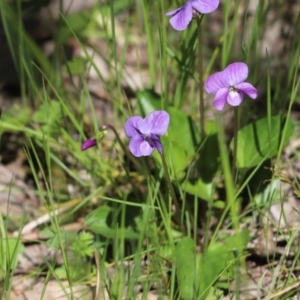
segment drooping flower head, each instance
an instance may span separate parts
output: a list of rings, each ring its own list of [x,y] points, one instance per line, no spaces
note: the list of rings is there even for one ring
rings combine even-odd
[[[164,135],[168,128],[170,119],[169,115],[166,111],[160,110],[162,111],[154,111],[147,115],[144,119],[139,116],[134,116],[128,119],[125,124],[125,132],[127,136],[131,139],[129,144],[129,148],[132,154],[137,157],[146,156],[150,156],[156,148],[161,154],[163,150],[162,144],[160,140],[160,136]]]
[[[185,29],[186,29],[193,17],[193,13],[195,12],[203,14],[207,14],[212,12],[217,9],[217,8],[219,4],[219,0],[187,0],[186,4],[183,6],[174,10],[170,11],[166,13],[166,16],[172,16],[169,21],[172,26],[175,30],[181,31]]]
[[[88,139],[82,143],[81,148],[82,151],[84,151],[88,149],[97,145],[97,140],[95,139],[90,138]]]
[[[257,94],[257,90],[251,83],[244,82],[248,76],[248,66],[244,63],[240,62],[236,62],[227,66],[223,71],[215,73],[208,77],[205,83],[205,87],[206,91],[210,94],[215,95],[214,102],[214,107],[219,110],[222,110],[227,102],[233,106],[237,106],[241,104],[243,100],[243,94],[245,94],[251,98],[256,100]]]

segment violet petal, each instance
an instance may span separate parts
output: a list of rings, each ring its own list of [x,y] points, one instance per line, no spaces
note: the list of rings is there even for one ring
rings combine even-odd
[[[229,88],[228,80],[227,79],[224,75],[223,71],[219,72],[218,72],[211,75],[207,78],[204,85],[206,90],[209,94],[215,94],[222,88]]]
[[[129,148],[131,152],[134,156],[139,157],[143,155],[140,150],[141,145],[144,141],[143,137],[139,135],[137,135],[132,137],[129,144]]]
[[[237,106],[241,104],[243,100],[243,95],[240,91],[232,90],[233,91],[229,91],[227,98],[227,102],[231,105],[233,106]]]
[[[151,137],[152,144],[153,143],[155,148],[161,153],[159,154],[162,154],[163,148],[162,144],[160,140],[157,136],[153,135]]]
[[[224,107],[226,103],[228,95],[228,88],[222,88],[220,89],[219,89],[215,96],[213,104],[216,109],[218,110],[222,110]]]
[[[248,96],[253,99],[256,99],[257,97],[257,90],[252,84],[245,82],[244,82],[237,85],[236,86],[237,89],[242,92]]]
[[[140,152],[142,155],[143,156],[147,156],[151,155],[155,148],[150,145],[147,141],[143,141],[140,146]]]
[[[219,5],[219,0],[189,0],[189,1],[194,9],[203,14],[211,13],[212,12],[217,9],[217,8]]]
[[[138,124],[143,120],[140,116],[133,116],[126,121],[125,126],[125,132],[127,136],[128,137],[130,138],[134,136],[139,134],[139,133],[136,128],[138,128]]]
[[[88,139],[82,143],[81,148],[82,151],[84,151],[88,149],[97,145],[97,141],[96,139],[92,139],[90,138]]]
[[[191,4],[189,3],[191,2],[187,2],[181,9],[177,11],[169,21],[172,26],[175,30],[181,31],[187,28],[187,27],[192,19],[193,15],[193,9]]]
[[[182,7],[175,9],[170,11],[165,14],[165,16],[172,16],[176,14],[176,13],[182,9]]]
[[[138,128],[142,134],[147,135],[153,134],[155,135],[162,136],[167,131],[169,124],[170,119],[169,115],[166,111],[160,110],[162,111],[154,111],[147,115],[146,118],[141,121]]]
[[[248,66],[244,63],[240,62],[236,62],[229,65],[224,69],[224,75],[227,79],[230,86],[234,86],[244,81],[248,76]]]

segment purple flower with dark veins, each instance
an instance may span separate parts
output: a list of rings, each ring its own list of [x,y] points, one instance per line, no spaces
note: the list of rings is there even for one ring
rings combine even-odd
[[[82,143],[81,148],[82,151],[86,150],[97,145],[97,140],[95,139],[90,138],[88,139]]]
[[[169,21],[172,27],[176,30],[181,31],[187,28],[192,19],[195,12],[197,13],[206,14],[210,13],[217,9],[217,8],[219,4],[219,0],[187,0],[186,4],[183,6],[174,10],[170,11],[165,14],[167,16],[172,16]]]
[[[165,111],[161,110],[162,111],[154,111],[147,115],[144,119],[139,116],[134,116],[128,119],[125,124],[125,132],[127,136],[131,139],[129,144],[129,148],[132,154],[137,157],[146,156],[150,156],[156,148],[161,154],[163,150],[162,144],[160,140],[160,136],[164,135],[168,129],[170,118],[169,114]]]
[[[244,82],[248,76],[248,66],[244,63],[240,62],[236,62],[227,66],[223,71],[215,73],[208,77],[204,84],[206,91],[210,94],[215,95],[214,102],[213,102],[215,109],[222,110],[227,102],[233,106],[237,106],[241,104],[243,100],[243,94],[245,94],[251,98],[256,100],[257,94],[257,90],[251,83]]]

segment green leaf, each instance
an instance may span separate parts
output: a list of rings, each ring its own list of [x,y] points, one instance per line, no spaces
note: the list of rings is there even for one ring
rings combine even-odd
[[[51,132],[55,132],[60,130],[60,125],[62,118],[62,110],[61,106],[59,102],[54,100],[50,100],[52,101],[43,102],[40,106],[38,110],[33,116],[33,120],[41,125],[45,125],[41,127],[44,129],[43,130]]]
[[[58,249],[60,248],[62,242],[64,248],[65,247],[71,245],[78,237],[76,232],[72,232],[64,230],[59,230],[59,232],[52,230],[48,228],[46,228],[42,230],[41,235],[44,237],[48,239],[47,244],[49,248]]]
[[[198,299],[205,299],[205,297],[209,292],[214,283],[217,281],[222,271],[232,264],[233,255],[228,252],[228,248],[223,243],[217,242],[212,242],[209,246],[206,252],[202,254],[199,258],[198,265],[198,290],[199,295]]]
[[[89,11],[80,11],[82,12],[78,12],[70,14],[64,16],[64,20],[65,22],[60,25],[60,29],[56,37],[56,42],[59,44],[63,44],[67,42],[75,33],[77,36],[84,32],[84,31],[89,24],[91,22],[92,22],[91,16],[91,12]]]
[[[139,221],[141,218],[140,212],[141,213],[140,209],[136,207],[131,207],[126,210],[125,222],[124,227],[120,227],[122,223],[120,219],[120,215],[117,210],[109,206],[105,205],[98,208],[89,214],[85,219],[85,223],[88,228],[94,232],[102,235],[109,238],[115,238],[121,236],[128,239],[135,239],[140,238],[139,227]]]
[[[2,114],[1,119],[4,121],[11,122],[14,124],[18,123],[17,122],[23,125],[27,124],[32,118],[32,112],[30,108],[28,107],[22,107],[18,105],[13,105],[9,110]]]
[[[264,118],[257,121],[242,128],[238,133],[237,162],[237,166],[240,168],[247,168],[252,167],[257,165],[263,161],[274,156],[277,152],[282,138],[284,138],[284,144],[292,136],[294,129],[294,124],[291,120],[287,120],[285,135],[283,137],[283,131],[285,124],[286,120],[280,116],[275,116],[271,118],[271,124],[270,133],[268,130],[268,119]],[[233,147],[233,143],[231,143],[231,148]]]
[[[218,169],[220,164],[219,151],[218,138],[217,134],[213,133],[209,133],[203,144],[201,146],[199,158],[196,163],[197,168],[199,171],[201,175],[203,182],[207,183],[211,183],[213,180]]]
[[[260,205],[268,203],[268,205],[271,205],[272,204],[279,199],[280,199],[281,195],[282,192],[280,187],[281,185],[281,183],[279,179],[275,179],[277,180],[272,180],[265,188],[262,192],[258,193],[254,198],[255,203],[258,205]]]
[[[85,71],[86,69],[87,59],[82,57],[74,57],[72,60],[67,62],[67,68],[68,68],[71,75],[82,75]]]
[[[177,243],[175,250],[175,260],[179,289],[180,297],[185,300],[191,300],[195,299],[195,291],[196,269],[196,249],[194,241],[190,238],[186,237],[181,240]]]
[[[203,181],[200,177],[197,181],[193,182],[188,181],[184,182],[181,186],[183,190],[189,193],[207,201],[211,201],[212,199],[213,185],[211,182],[207,183],[203,182]]]
[[[189,160],[189,159],[186,152],[177,141],[174,141],[170,142],[170,141],[167,137],[163,136],[161,139],[163,145],[164,153],[166,160],[167,165],[169,170],[171,179],[174,180],[179,180],[185,176],[185,171],[184,171],[188,164]],[[162,159],[158,151],[153,152],[153,156],[155,160],[160,167],[162,167]]]
[[[249,233],[248,229],[244,229],[240,232],[232,236],[226,237],[226,241],[225,242],[226,246],[230,249],[234,249],[239,248],[239,249],[241,253],[246,246],[249,240],[250,240]]]
[[[162,108],[162,100],[160,95],[149,89],[144,89],[146,90],[139,91],[137,94],[137,101],[140,113],[143,117],[144,117],[151,112],[155,110],[161,110]]]
[[[197,132],[196,126],[190,117],[186,115],[183,111],[173,107],[169,107],[168,111],[170,115],[170,124],[168,132],[172,140],[177,141],[186,152],[190,156],[194,156],[196,147],[199,142],[199,132]]]
[[[71,249],[80,256],[83,257],[87,256],[92,257],[94,248],[93,247],[93,235],[87,232],[81,232],[78,237],[73,243]]]
[[[222,242],[211,242],[205,253],[202,254],[199,258],[198,279],[199,299],[206,299],[205,297],[213,285],[224,272],[231,277],[233,277],[235,273],[236,259],[234,255],[233,256],[233,251],[237,249],[237,252],[241,254],[246,246],[249,240],[249,231],[245,229],[239,233],[233,236],[225,236]],[[227,283],[230,285],[230,282]]]

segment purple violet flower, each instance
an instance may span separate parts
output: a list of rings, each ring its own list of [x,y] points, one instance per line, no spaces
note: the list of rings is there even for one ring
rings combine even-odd
[[[162,144],[160,140],[160,136],[164,135],[168,128],[170,119],[169,115],[166,111],[160,110],[162,111],[154,111],[147,115],[144,119],[139,116],[134,116],[128,119],[125,124],[125,132],[127,136],[131,139],[129,144],[129,148],[132,154],[137,157],[143,156],[147,156],[151,155],[155,148],[162,154],[163,148]]]
[[[181,31],[185,29],[186,29],[193,17],[194,12],[197,12],[203,14],[207,14],[212,12],[217,9],[217,8],[219,4],[219,0],[187,0],[186,4],[183,6],[174,10],[170,11],[165,14],[167,16],[172,16],[169,21],[172,27],[176,30]]]
[[[249,83],[243,81],[248,77],[248,66],[244,63],[240,62],[236,62],[227,66],[223,71],[215,73],[208,77],[204,85],[206,90],[210,94],[215,95],[214,102],[214,107],[219,110],[223,109],[227,101],[231,106],[237,106],[241,104],[243,100],[243,94],[245,94],[251,98],[256,100],[257,94],[257,89]]]
[[[86,150],[97,145],[97,140],[95,139],[90,138],[88,139],[82,143],[81,148],[82,151]]]

